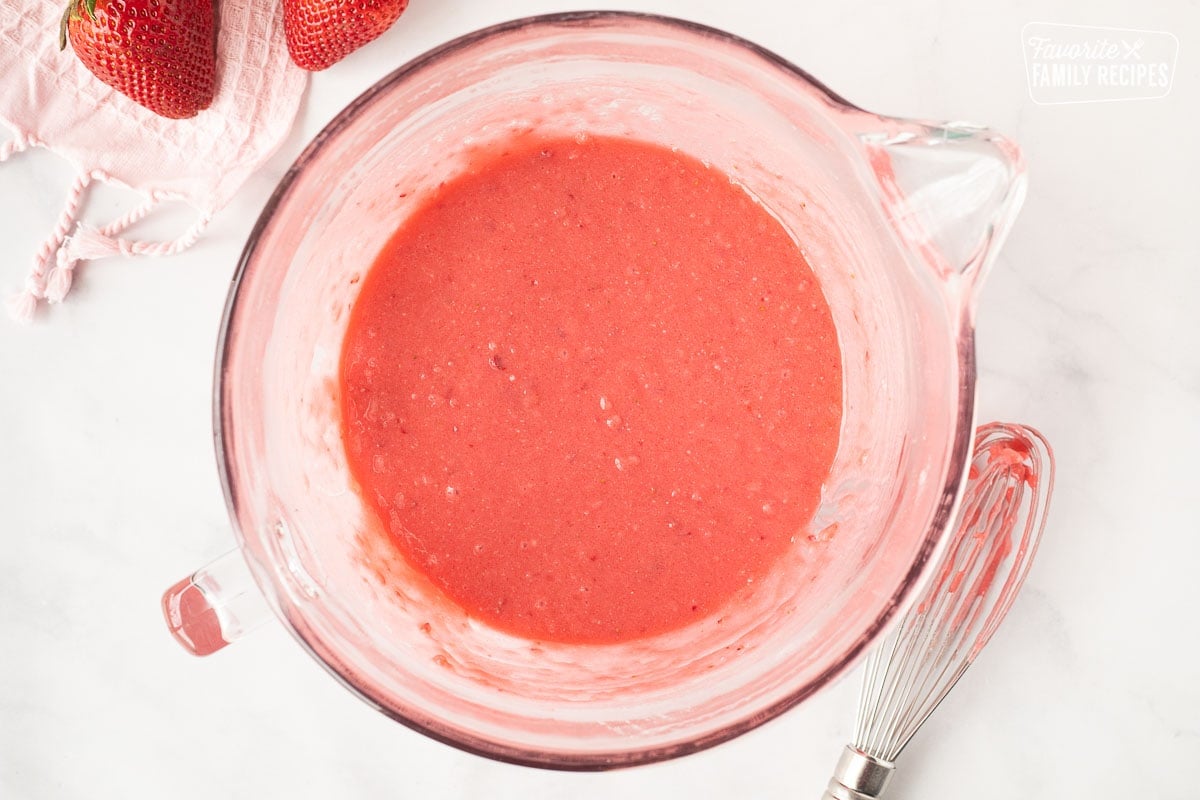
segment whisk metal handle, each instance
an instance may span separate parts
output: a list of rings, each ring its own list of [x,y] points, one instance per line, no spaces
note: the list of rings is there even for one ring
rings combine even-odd
[[[847,746],[843,751],[831,779],[821,800],[874,800],[882,795],[891,777],[894,767],[893,763],[880,760],[868,755],[853,747]]]

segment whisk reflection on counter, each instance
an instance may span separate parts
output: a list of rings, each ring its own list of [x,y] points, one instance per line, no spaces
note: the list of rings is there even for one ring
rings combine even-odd
[[[1026,426],[993,422],[978,429],[967,486],[952,537],[942,561],[930,583],[893,630],[867,659],[853,742],[843,752],[822,800],[873,800],[882,796],[901,751],[978,655],[1008,611],[1028,572],[1042,531],[1053,482],[1053,456],[1042,434]]]

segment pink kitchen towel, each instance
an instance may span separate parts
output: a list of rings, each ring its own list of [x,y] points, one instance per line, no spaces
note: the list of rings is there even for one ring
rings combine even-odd
[[[218,8],[217,91],[212,106],[189,120],[169,120],[155,115],[94,78],[69,49],[59,51],[58,29],[64,6],[61,0],[20,0],[0,11],[0,119],[12,129],[13,137],[0,143],[0,163],[31,147],[46,147],[70,161],[76,172],[59,218],[34,257],[22,291],[10,298],[9,311],[19,322],[31,319],[40,301],[61,302],[69,291],[77,264],[112,255],[170,255],[198,241],[211,217],[228,202],[252,172],[264,162],[285,138],[295,118],[308,75],[290,62],[287,52],[279,3],[268,0],[220,0]],[[100,181],[131,188],[144,199],[121,217],[97,227],[79,221],[80,208],[90,185]],[[181,201],[196,210],[196,220],[173,240],[148,242],[121,235],[165,201]]]

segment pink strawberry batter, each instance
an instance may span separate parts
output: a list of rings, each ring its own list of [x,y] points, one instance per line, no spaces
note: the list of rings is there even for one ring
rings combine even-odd
[[[406,558],[472,616],[499,629],[534,639],[584,643],[621,642],[674,629],[713,613],[767,573],[811,520],[837,447],[841,410],[841,358],[829,309],[802,254],[776,220],[725,175],[688,156],[651,144],[611,138],[545,139],[530,134],[476,154],[465,174],[445,184],[395,232],[365,279],[346,333],[341,365],[342,428],[349,463],[360,490]]]

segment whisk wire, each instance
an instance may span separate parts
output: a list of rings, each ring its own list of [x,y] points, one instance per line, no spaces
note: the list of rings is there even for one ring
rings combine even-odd
[[[913,726],[913,720],[923,720],[937,703],[937,697],[930,695],[931,687],[945,678],[950,665],[957,656],[970,627],[962,625],[961,613],[955,614],[956,603],[963,597],[961,577],[972,572],[983,548],[977,536],[964,540],[969,546],[949,554],[946,564],[937,574],[929,594],[889,638],[893,645],[877,651],[871,660],[893,672],[870,715],[874,736],[867,741],[868,753],[891,761],[898,756],[920,722]],[[978,519],[975,510],[967,507],[961,515],[967,519]],[[995,491],[984,491],[985,501],[992,501]],[[897,646],[903,644],[899,659],[895,658]],[[942,622],[948,618],[953,620],[948,626]],[[911,702],[900,702],[905,698],[911,698]]]
[[[1040,433],[1022,426],[994,422],[978,429],[968,484],[945,555],[927,587],[908,612],[867,659],[851,747],[845,753],[825,798],[873,798],[882,794],[893,763],[974,660],[1007,613],[1028,572],[1040,538],[1053,482],[1053,455]]]
[[[982,600],[991,577],[986,570],[985,545],[997,532],[992,523],[1004,512],[999,500],[1005,491],[994,469],[986,469],[977,478],[981,491],[967,496],[960,514],[961,537],[947,559],[940,586],[935,584],[937,608],[928,618],[933,629],[931,657],[918,660],[924,668],[916,671],[921,677],[920,686],[908,686],[905,694],[915,700],[909,704],[900,704],[908,710],[889,732],[893,759],[899,755],[922,724],[937,707],[966,668],[966,663],[962,658],[964,645],[978,629],[983,604]],[[993,551],[1005,549],[993,547]]]

